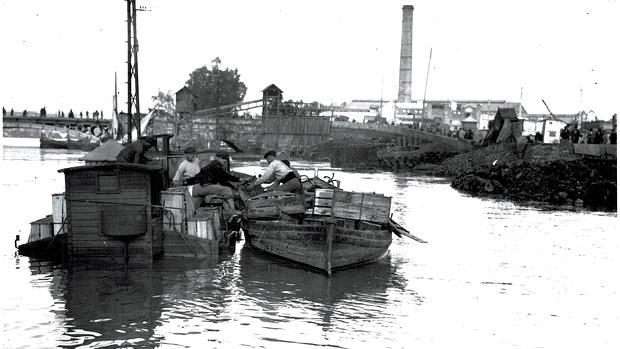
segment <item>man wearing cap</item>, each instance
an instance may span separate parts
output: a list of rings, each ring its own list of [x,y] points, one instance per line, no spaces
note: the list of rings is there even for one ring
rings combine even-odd
[[[188,146],[184,151],[185,155],[185,159],[181,162],[175,175],[173,178],[173,183],[176,185],[180,185],[188,179],[195,176],[199,173],[201,169],[200,164],[200,160],[196,156],[196,149],[192,146]]]
[[[150,160],[143,155],[152,147],[154,147],[158,144],[155,138],[151,136],[147,136],[147,137],[139,139],[133,142],[120,151],[116,158],[117,162],[122,163],[130,163],[145,164]]]
[[[198,184],[193,185],[191,189],[191,194],[193,197],[204,196],[216,196],[225,199],[230,211],[236,212],[233,197],[232,189],[237,189],[232,183],[241,181],[238,177],[232,175],[226,171],[225,167],[227,164],[227,154],[218,152],[215,159],[201,169],[197,175],[187,181],[189,184],[198,182]]]
[[[254,183],[250,186],[250,190],[255,186],[260,185],[263,183],[273,183],[265,190],[269,191],[274,190],[288,192],[297,192],[301,187],[301,183],[299,179],[291,169],[284,163],[276,159],[276,152],[272,150],[267,152],[264,156],[268,163],[268,165],[262,177],[256,179]]]

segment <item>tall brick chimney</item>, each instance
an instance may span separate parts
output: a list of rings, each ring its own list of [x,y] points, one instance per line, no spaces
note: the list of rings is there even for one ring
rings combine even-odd
[[[402,9],[403,13],[402,20],[402,30],[401,45],[400,62],[399,79],[398,102],[411,102],[412,90],[412,24],[414,7],[411,5],[404,5]]]

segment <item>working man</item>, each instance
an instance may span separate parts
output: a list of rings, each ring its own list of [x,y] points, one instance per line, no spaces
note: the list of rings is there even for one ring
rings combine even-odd
[[[268,151],[264,156],[268,163],[269,164],[262,177],[256,179],[254,183],[249,186],[250,191],[255,186],[265,183],[273,183],[265,191],[272,191],[274,190],[288,192],[298,192],[301,187],[301,182],[299,179],[289,167],[282,162],[276,159],[276,151]]]
[[[290,161],[285,159],[286,160],[282,160],[282,164],[283,162],[294,174],[297,178],[300,178],[300,175],[297,170],[292,167],[291,168]]]
[[[190,192],[193,197],[215,196],[226,200],[227,210],[234,214],[238,214],[235,208],[234,202],[234,198],[232,189],[236,189],[235,185],[231,184],[241,181],[238,177],[232,175],[226,171],[225,167],[227,164],[227,154],[218,152],[215,159],[201,169],[196,176],[187,180],[187,184],[199,183],[193,185]]]
[[[118,163],[128,163],[145,164],[150,160],[145,157],[145,153],[152,147],[156,147],[157,143],[155,138],[151,136],[146,137],[138,140],[128,145],[123,149],[119,153],[116,158]]]
[[[200,160],[196,156],[196,149],[192,146],[188,146],[184,151],[185,155],[185,159],[181,162],[175,175],[173,178],[173,184],[177,186],[184,184],[186,180],[197,175],[201,171]]]

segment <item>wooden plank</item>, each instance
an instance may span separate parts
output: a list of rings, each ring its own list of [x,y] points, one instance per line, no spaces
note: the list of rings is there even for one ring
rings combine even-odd
[[[334,194],[334,190],[332,189],[316,189],[315,192],[315,198],[325,198],[329,199],[333,198]]]
[[[390,214],[391,198],[380,195],[370,194],[364,193],[363,198],[362,209],[360,217],[361,220],[383,223],[388,223]]]
[[[328,207],[314,207],[314,214],[317,215],[331,216],[332,212],[332,208]]]
[[[322,207],[326,207],[331,208],[332,206],[332,199],[330,198],[322,198],[316,197],[314,203],[315,207],[318,206]]]

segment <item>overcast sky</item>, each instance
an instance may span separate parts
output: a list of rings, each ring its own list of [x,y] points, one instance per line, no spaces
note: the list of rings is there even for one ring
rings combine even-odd
[[[594,109],[602,119],[619,110],[620,83],[619,6],[616,0],[568,1],[537,0],[501,1],[494,0],[354,1],[264,1],[138,0],[138,4],[149,7],[152,11],[139,13],[138,23],[141,106],[152,106],[150,97],[159,91],[175,91],[182,87],[191,71],[219,56],[224,66],[238,68],[248,88],[246,100],[259,98],[261,89],[272,82],[283,88],[286,99],[340,103],[352,99],[395,99],[397,95],[402,5],[415,5],[413,28],[413,98],[422,98],[430,47],[434,52],[427,94],[429,99],[502,99],[518,101],[522,86],[524,107],[531,113],[546,111],[540,99],[545,98],[554,113],[574,113],[581,109]],[[0,0],[0,104],[8,108],[36,110],[45,105],[50,113],[60,109],[88,110],[103,109],[106,116],[110,116],[115,72],[119,78],[120,102],[125,104],[126,58],[126,4],[120,0]]]

